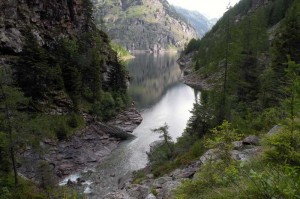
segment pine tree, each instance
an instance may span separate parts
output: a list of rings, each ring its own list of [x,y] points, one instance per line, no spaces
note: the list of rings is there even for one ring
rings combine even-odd
[[[63,87],[62,83],[60,67],[54,63],[49,63],[51,59],[46,50],[38,44],[36,39],[29,28],[26,31],[25,38],[26,38],[24,47],[18,62],[16,66],[16,80],[19,87],[21,87],[25,95],[32,97],[34,99],[42,98],[46,96],[49,91],[55,90],[59,90]]]
[[[0,116],[1,120],[0,125],[1,128],[0,131],[5,133],[1,135],[9,142],[7,144],[11,163],[13,169],[15,186],[18,186],[19,182],[18,178],[17,165],[16,159],[15,148],[17,144],[17,135],[19,140],[20,139],[22,127],[24,123],[24,118],[22,114],[18,110],[21,106],[27,104],[28,100],[24,97],[22,92],[21,92],[15,87],[11,85],[11,81],[6,71],[2,68],[0,75],[0,110],[1,108]]]

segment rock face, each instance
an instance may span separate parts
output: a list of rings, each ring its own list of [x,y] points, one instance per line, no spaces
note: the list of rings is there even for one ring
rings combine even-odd
[[[117,127],[123,130],[123,131],[131,133],[142,121],[143,119],[139,113],[134,107],[131,107],[127,109],[122,111],[114,118],[107,123],[110,125],[112,125]]]
[[[191,11],[180,7],[174,6],[175,10],[181,15],[186,18],[187,21],[194,27],[197,32],[197,36],[200,38],[201,38],[212,28],[216,21],[214,20],[211,21],[209,20],[204,16],[200,13],[196,11]]]
[[[73,35],[80,30],[83,25],[84,16],[82,6],[82,0],[75,0],[69,1],[65,0],[61,1],[57,0],[52,1],[48,0],[21,1],[19,0],[0,1],[0,51],[4,54],[9,52],[14,53],[18,53],[22,51],[23,36],[24,30],[29,26],[34,30],[33,33],[38,41],[41,45],[50,42],[56,38],[58,33],[62,36]]]
[[[183,48],[188,41],[193,38],[198,38],[195,29],[187,23],[185,19],[176,13],[175,9],[165,0],[109,0],[104,2],[100,0],[93,0],[93,1],[97,8],[95,14],[97,19],[104,21],[106,27],[105,28],[114,41],[124,46],[129,50],[144,50],[154,52],[160,52],[174,47],[179,48]]]

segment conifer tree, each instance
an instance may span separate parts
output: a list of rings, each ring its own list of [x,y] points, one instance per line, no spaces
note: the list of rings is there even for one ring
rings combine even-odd
[[[28,101],[18,89],[11,84],[11,81],[6,72],[3,68],[1,68],[0,75],[0,110],[1,108],[0,116],[1,120],[0,125],[0,131],[5,133],[1,135],[9,142],[6,146],[8,146],[9,155],[14,175],[14,181],[16,188],[19,183],[18,177],[16,157],[15,150],[17,142],[16,136],[22,136],[21,132],[24,120],[23,115],[17,110],[21,106],[27,103]]]
[[[27,28],[25,36],[26,40],[19,60],[16,66],[16,79],[19,87],[21,87],[25,95],[32,97],[34,99],[45,97],[49,91],[62,89],[63,86],[62,83],[60,67],[54,63],[50,63],[50,58],[47,52],[44,48],[39,45],[36,39],[29,28],[28,30]]]

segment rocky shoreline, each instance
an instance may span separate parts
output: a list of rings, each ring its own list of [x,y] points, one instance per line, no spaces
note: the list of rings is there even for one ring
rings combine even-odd
[[[107,194],[103,199],[169,199],[173,198],[173,192],[183,181],[188,180],[196,180],[197,177],[196,172],[200,169],[202,165],[207,163],[210,161],[216,161],[220,158],[218,149],[210,149],[204,153],[201,157],[188,165],[181,168],[178,168],[168,174],[158,178],[154,178],[153,174],[151,174],[151,166],[146,167],[143,171],[145,172],[146,178],[141,182],[137,184],[133,183],[133,175],[128,176],[128,175],[123,178],[119,179],[119,190]],[[234,149],[231,152],[231,158],[235,160],[244,161],[248,161],[252,158],[261,154],[262,148],[259,143],[260,138],[256,136],[249,136],[244,139],[245,140],[233,142]]]
[[[177,61],[178,65],[179,64],[183,71],[183,76],[181,79],[182,82],[191,87],[197,90],[209,90],[213,89],[216,85],[217,80],[221,78],[222,76],[222,72],[215,73],[210,76],[202,75],[204,74],[199,74],[195,71],[193,71],[193,65],[192,61],[194,54],[195,53],[190,53],[188,54],[180,57]]]
[[[22,150],[19,155],[23,162],[18,169],[20,176],[37,183],[45,183],[43,182],[46,178],[48,183],[56,184],[66,177],[77,172],[92,168],[101,163],[113,150],[117,148],[119,143],[123,140],[128,138],[136,127],[142,122],[142,118],[138,111],[134,107],[130,107],[120,112],[114,119],[113,119],[107,123],[101,123],[93,120],[93,117],[87,114],[83,114],[87,124],[87,126],[80,130],[66,140],[62,141],[45,139],[39,143],[39,148],[28,147]]]

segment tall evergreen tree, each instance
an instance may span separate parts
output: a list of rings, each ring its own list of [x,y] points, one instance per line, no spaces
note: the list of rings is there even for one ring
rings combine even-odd
[[[54,63],[50,63],[50,58],[47,52],[44,48],[39,45],[36,39],[29,28],[28,30],[27,28],[25,36],[25,44],[19,60],[16,66],[16,78],[19,88],[20,86],[26,95],[31,97],[34,99],[45,97],[49,91],[55,90],[59,90],[63,88],[60,69],[58,65]]]
[[[19,90],[11,84],[8,76],[5,70],[1,67],[0,76],[0,110],[1,108],[0,116],[1,120],[0,125],[0,131],[5,133],[1,135],[9,142],[6,146],[8,146],[9,155],[14,175],[15,186],[18,186],[19,182],[18,177],[16,157],[15,150],[17,143],[17,137],[20,139],[23,123],[24,125],[24,118],[22,114],[18,109],[23,105],[27,103],[27,100]],[[3,148],[2,151],[3,153]]]

